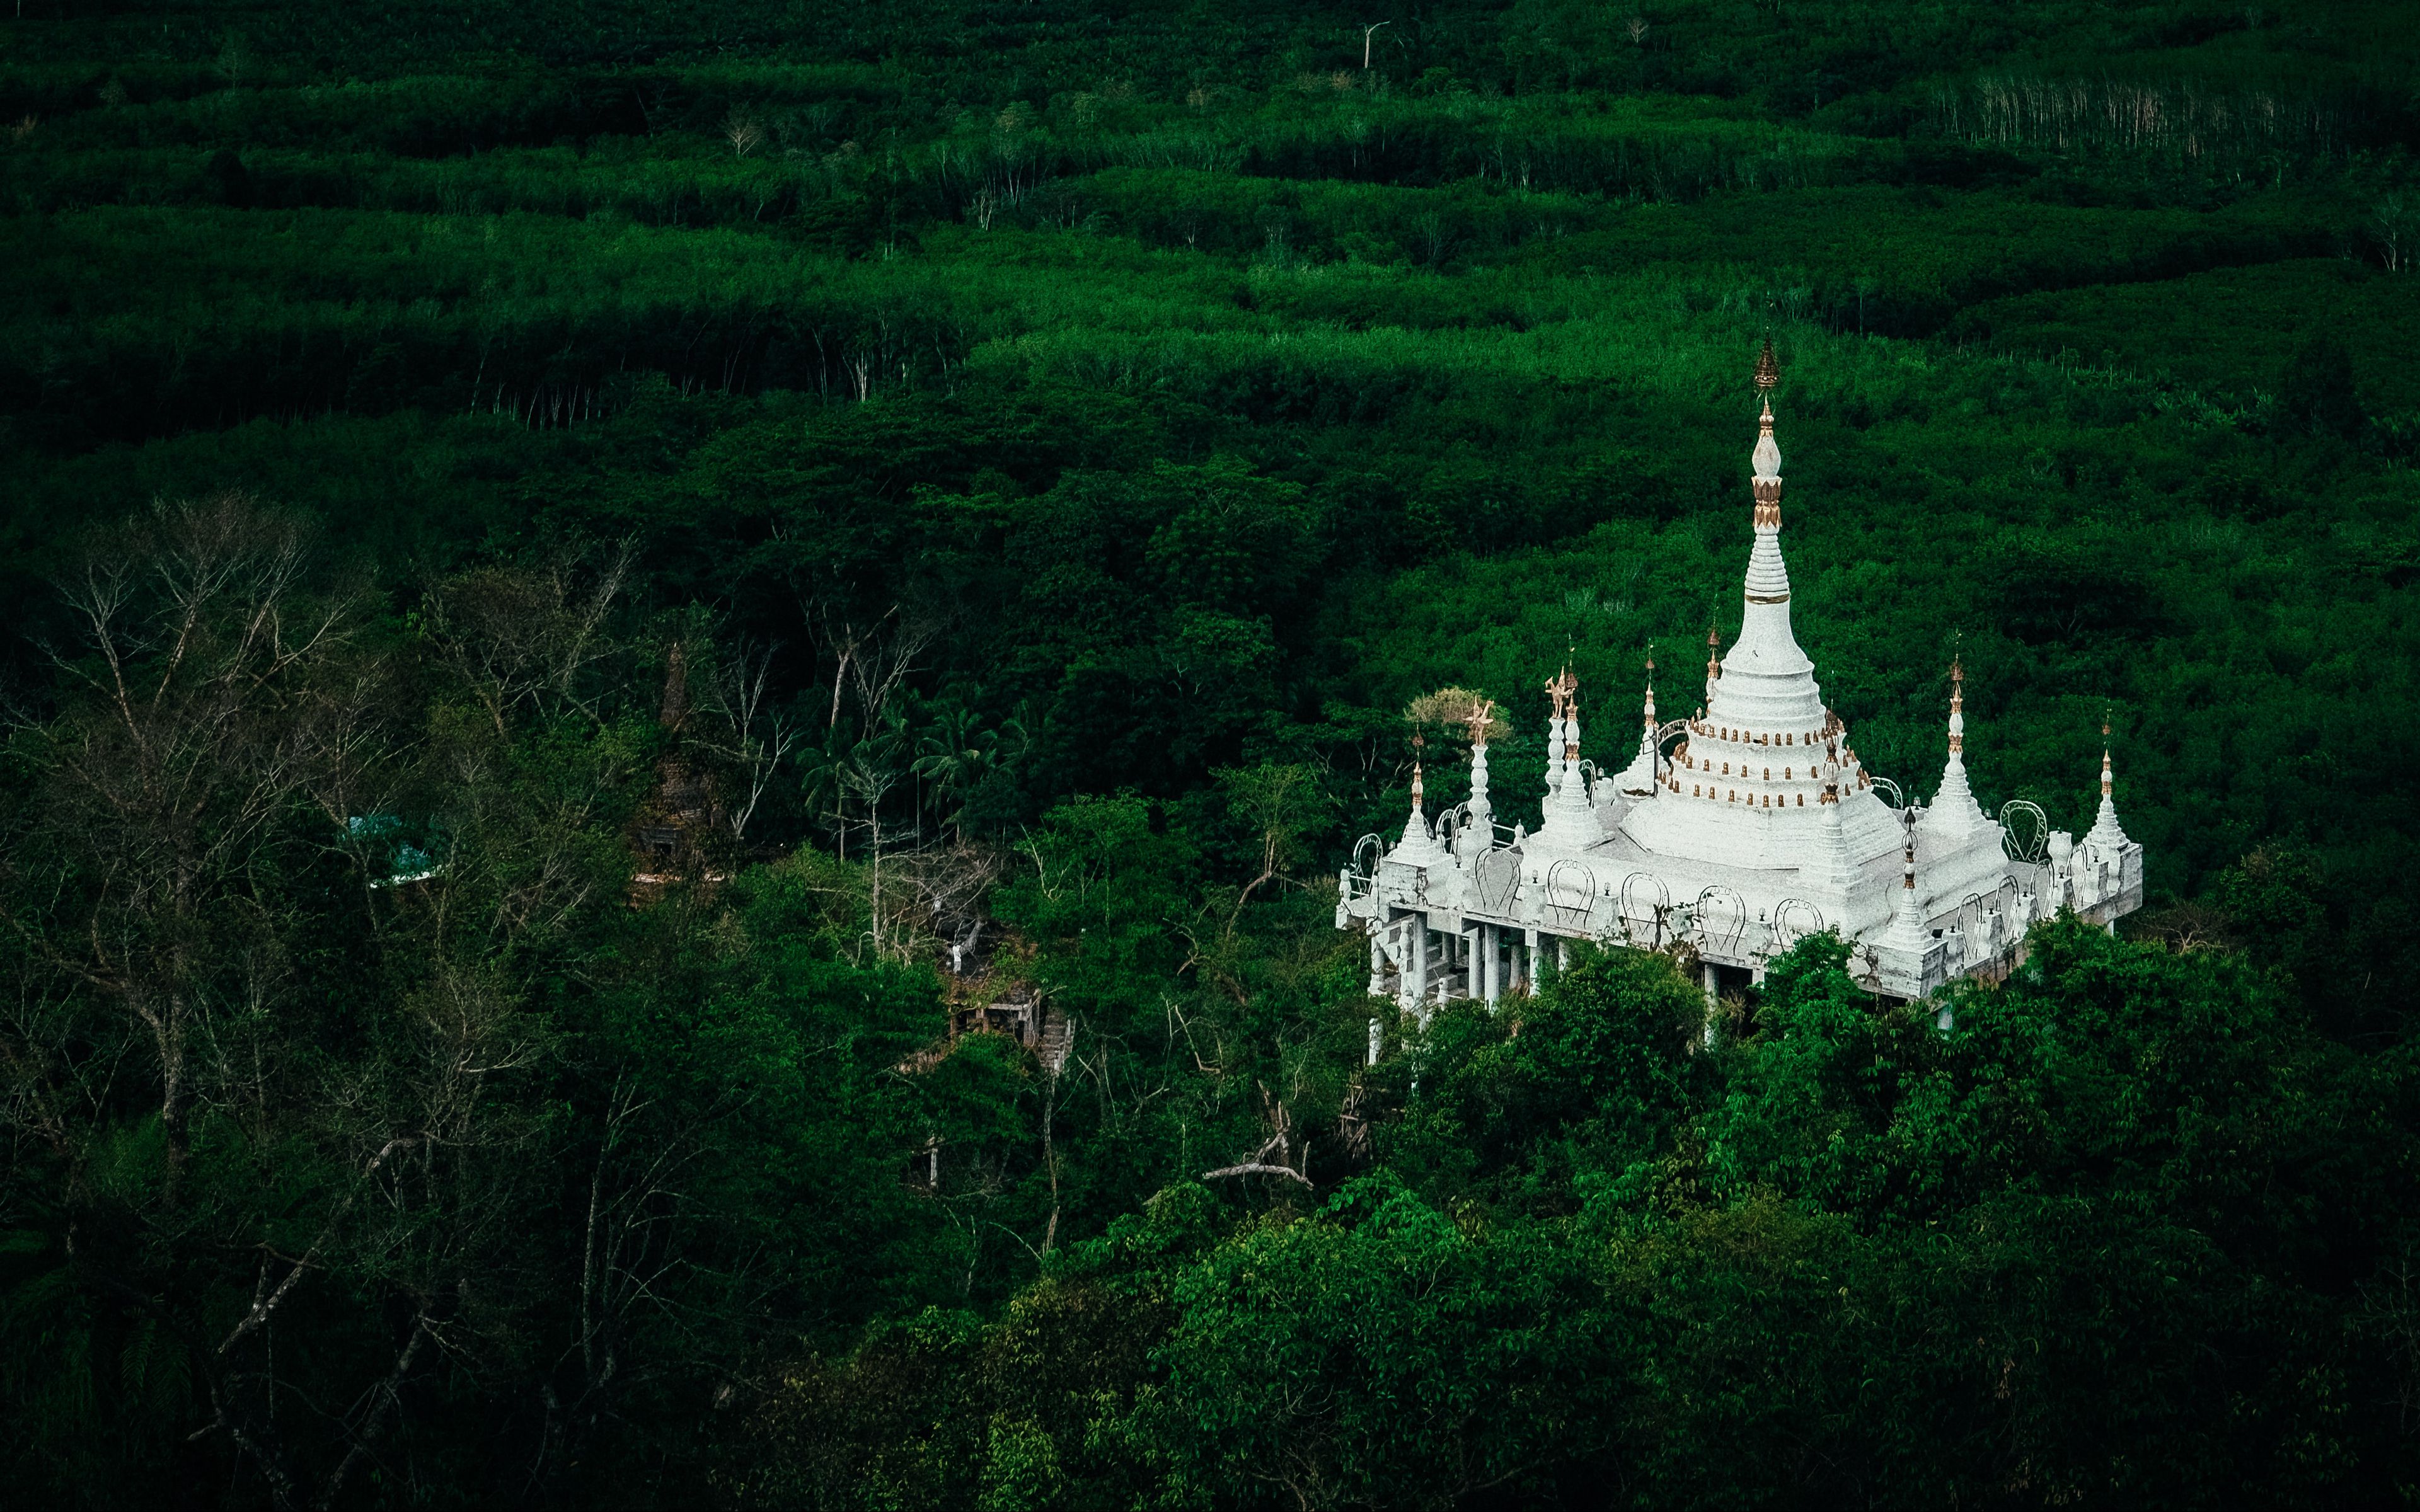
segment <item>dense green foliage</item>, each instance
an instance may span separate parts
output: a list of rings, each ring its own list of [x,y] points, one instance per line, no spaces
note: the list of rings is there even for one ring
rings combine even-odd
[[[2402,371],[2420,338],[2417,34],[2391,4],[1435,4],[1381,8],[711,1],[663,6],[28,0],[0,21],[0,589],[12,606],[1,829],[0,1456],[23,1494],[73,1504],[726,1504],[860,1506],[2382,1504],[2420,1488],[2419,1072],[2420,783],[2392,735],[2420,719],[2420,418]],[[1629,727],[1644,654],[1683,710],[1708,627],[1735,628],[1754,349],[1776,345],[1798,630],[1870,767],[1931,791],[1951,654],[1964,657],[1975,786],[2085,823],[2106,717],[2154,900],[2122,940],[2050,925],[2015,980],[1915,1010],[1879,1009],[1815,939],[1716,1021],[1673,959],[1587,950],[1534,996],[1411,1024],[1382,1013],[1321,878],[1407,805],[1412,698],[1451,683],[1503,702],[1495,797],[1508,818],[1539,798],[1538,681],[1569,657],[1600,740]],[[1053,1057],[951,1017],[1032,994],[1052,1011]],[[1430,747],[1431,808],[1460,780]]]

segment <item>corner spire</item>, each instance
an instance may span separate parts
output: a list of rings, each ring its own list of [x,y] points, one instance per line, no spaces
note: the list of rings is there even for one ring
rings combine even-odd
[[[2105,718],[2102,730],[2104,745],[2101,774],[2101,797],[2095,824],[2084,838],[2084,843],[2113,852],[2122,849],[2132,842],[2119,823],[2114,802],[2114,781],[2110,745],[2110,724]]]
[[[1657,785],[1659,763],[1656,735],[1658,727],[1653,685],[1654,663],[1651,653],[1645,659],[1645,686],[1642,733],[1637,752],[1627,767],[1614,780],[1614,791],[1624,796],[1641,798],[1652,796]]]
[[[1839,787],[1839,755],[1837,741],[1827,741],[1823,788],[1819,797],[1819,827],[1816,839],[1817,849],[1807,872],[1810,886],[1844,908],[1858,885],[1858,872],[1849,854],[1841,815]]]
[[[1962,658],[1954,657],[1950,672],[1952,688],[1947,728],[1947,753],[1936,801],[1924,814],[1924,827],[1949,850],[1955,850],[1957,839],[1986,825],[1987,820],[1970,788],[1962,757],[1964,724],[1962,710]]]
[[[1417,754],[1411,783],[1409,813],[1399,842],[1388,853],[1387,860],[1416,867],[1424,867],[1436,856],[1435,842],[1423,808],[1424,789],[1422,765]]]
[[[1892,922],[1879,944],[1885,950],[1912,951],[1920,958],[1928,943],[1916,882],[1916,836],[1915,812],[1912,806],[1906,812],[1902,880]]]

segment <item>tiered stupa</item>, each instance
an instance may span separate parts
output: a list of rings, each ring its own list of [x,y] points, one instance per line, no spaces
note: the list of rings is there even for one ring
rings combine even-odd
[[[1454,995],[1495,998],[1532,981],[1541,953],[1574,938],[1694,948],[1710,995],[1761,978],[1765,962],[1807,933],[1829,929],[1853,944],[1854,969],[1881,995],[1913,1000],[1960,975],[2000,976],[2015,964],[2027,925],[2066,906],[2105,924],[2141,905],[2143,848],[2119,826],[2105,748],[2099,820],[2080,842],[2064,834],[2014,836],[1978,804],[1964,771],[1963,664],[1952,662],[1947,761],[1933,805],[1895,807],[1897,790],[1864,770],[1792,631],[1790,581],[1780,545],[1782,474],[1770,393],[1779,378],[1768,342],[1755,372],[1762,401],[1752,460],[1753,528],[1740,634],[1726,656],[1710,629],[1705,703],[1694,717],[1658,725],[1650,661],[1639,745],[1622,771],[1590,778],[1582,762],[1577,683],[1566,669],[1550,680],[1545,796],[1539,829],[1499,843],[1486,785],[1485,711],[1475,710],[1471,801],[1430,825],[1416,769],[1410,820],[1373,874],[1344,872],[1337,923],[1370,934],[1373,987],[1415,1009]]]

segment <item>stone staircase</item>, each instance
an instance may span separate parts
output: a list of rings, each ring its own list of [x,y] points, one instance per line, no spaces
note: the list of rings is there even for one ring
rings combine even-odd
[[[1045,1008],[1042,1029],[1034,1051],[1044,1068],[1054,1076],[1060,1072],[1072,1048],[1075,1026],[1055,1004]]]

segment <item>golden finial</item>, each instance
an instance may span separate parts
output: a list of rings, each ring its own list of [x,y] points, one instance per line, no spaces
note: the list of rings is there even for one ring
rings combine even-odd
[[[1778,367],[1769,334],[1764,340],[1755,366],[1753,382],[1756,388],[1768,393],[1778,384]]]
[[[1566,664],[1557,674],[1546,681],[1544,690],[1548,693],[1555,718],[1568,718],[1575,709],[1576,682]]]
[[[1494,702],[1473,694],[1470,705],[1463,718],[1473,745],[1477,747],[1486,746],[1495,731]]]

